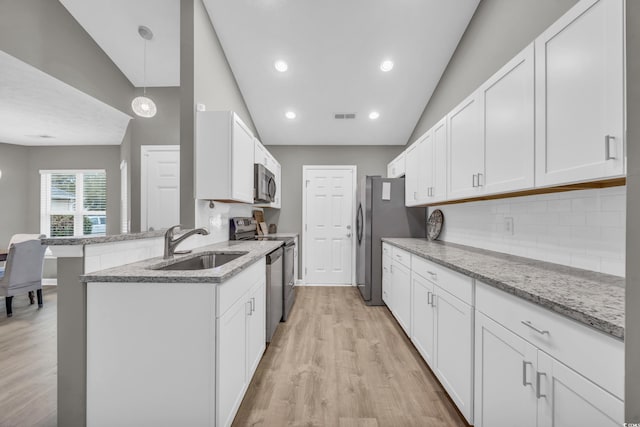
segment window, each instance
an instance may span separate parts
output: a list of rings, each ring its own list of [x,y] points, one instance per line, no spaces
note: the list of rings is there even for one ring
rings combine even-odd
[[[106,235],[106,175],[104,170],[70,171],[53,171],[41,170],[41,233],[51,237],[77,236],[88,235]]]

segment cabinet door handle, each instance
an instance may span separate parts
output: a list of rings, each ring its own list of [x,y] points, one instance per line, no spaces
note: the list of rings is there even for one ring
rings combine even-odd
[[[416,200],[417,200],[417,192],[414,192],[413,195],[413,199]]]
[[[246,310],[246,314],[250,316],[251,314],[252,316],[251,301],[247,301],[245,304]]]
[[[433,293],[431,299],[431,305],[434,309],[436,307],[435,302],[435,295],[436,297],[435,293]]]
[[[481,182],[481,178],[483,175],[482,173],[478,173],[477,176],[478,177],[477,180],[477,187],[481,187],[482,186]]]
[[[431,271],[427,271],[428,273],[432,278],[432,280],[437,281],[437,275],[436,273]]]
[[[609,160],[616,159],[615,146],[613,151],[611,147],[612,141],[615,142],[615,137],[610,135],[605,135],[605,160]]]
[[[255,312],[255,297],[252,297],[251,300],[251,307],[252,313]]]
[[[533,365],[532,362],[530,362],[523,360],[522,363],[522,382],[523,386],[532,385],[532,383],[527,381],[527,365]]]
[[[472,187],[475,188],[476,186],[476,174],[473,174],[472,177]]]
[[[428,291],[427,298],[427,304],[430,305],[432,304],[432,299],[433,295],[432,292]]]
[[[546,334],[550,334],[548,330],[542,330],[536,327],[529,321],[528,320],[526,321],[522,320],[521,323],[526,326],[538,333],[542,335]]]
[[[536,396],[539,400],[542,397],[546,397],[546,394],[542,394],[540,388],[541,390],[541,376],[545,376],[546,378],[546,373],[540,372],[536,372]]]

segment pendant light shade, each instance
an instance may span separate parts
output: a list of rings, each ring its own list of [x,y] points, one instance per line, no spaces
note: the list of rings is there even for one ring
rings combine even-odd
[[[149,118],[154,117],[157,111],[157,108],[153,100],[146,96],[146,41],[153,39],[153,33],[147,26],[138,26],[138,34],[144,39],[144,51],[143,74],[143,96],[139,96],[134,98],[131,103],[132,109],[136,115],[145,118]]]

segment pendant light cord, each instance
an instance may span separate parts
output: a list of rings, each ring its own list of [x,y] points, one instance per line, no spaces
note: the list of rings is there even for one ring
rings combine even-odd
[[[146,96],[146,46],[147,40],[143,38],[144,42],[143,55],[144,59],[143,64],[143,96]]]

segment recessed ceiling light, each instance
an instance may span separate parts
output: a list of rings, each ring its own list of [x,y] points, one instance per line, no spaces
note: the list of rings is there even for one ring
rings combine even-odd
[[[285,113],[285,117],[289,119],[295,119],[296,117],[296,113],[292,111],[289,111]]]
[[[372,120],[378,119],[380,115],[377,111],[374,111],[369,114],[369,118]]]
[[[274,65],[275,69],[280,72],[286,72],[288,69],[288,65],[285,61],[281,60],[279,60],[274,63]]]
[[[389,60],[386,60],[381,63],[380,68],[383,72],[387,72],[391,70],[394,66],[394,65],[393,61]]]

